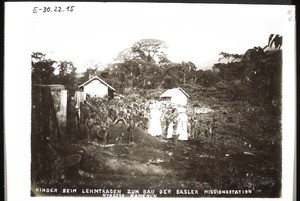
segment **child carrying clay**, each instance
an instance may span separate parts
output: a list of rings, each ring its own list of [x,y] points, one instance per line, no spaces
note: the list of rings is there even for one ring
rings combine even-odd
[[[92,129],[94,127],[95,121],[94,119],[95,115],[93,114],[89,115],[88,114],[88,118],[86,118],[85,125],[87,129],[87,140],[90,142],[91,141]]]

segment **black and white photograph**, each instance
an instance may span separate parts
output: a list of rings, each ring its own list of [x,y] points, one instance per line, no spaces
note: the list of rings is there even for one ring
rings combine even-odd
[[[25,23],[19,28],[26,47],[24,56],[25,62],[13,61],[4,67],[9,70],[5,87],[19,85],[12,90],[5,88],[9,96],[17,98],[5,100],[15,112],[7,112],[10,120],[6,135],[8,186],[14,175],[27,174],[23,188],[28,199],[50,197],[112,198],[276,198],[281,199],[292,198],[295,130],[294,119],[284,119],[296,113],[286,113],[293,104],[293,94],[285,89],[294,89],[295,57],[295,10],[293,6],[275,5],[259,5],[164,3],[28,2],[24,8],[26,12]],[[7,19],[14,19],[13,11],[23,7],[6,3]],[[13,43],[13,34],[5,40],[14,47],[8,49],[6,55],[11,56],[18,45]],[[11,194],[17,193],[12,184],[19,181],[11,181],[12,186],[7,187]],[[15,31],[13,23],[6,23],[6,30]],[[15,151],[16,157],[9,157]]]

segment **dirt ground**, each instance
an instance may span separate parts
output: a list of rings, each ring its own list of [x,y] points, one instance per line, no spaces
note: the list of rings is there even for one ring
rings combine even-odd
[[[49,186],[49,182],[54,186],[73,188],[81,188],[122,189],[126,196],[127,189],[151,189],[158,193],[162,189],[172,189],[171,194],[157,196],[184,197],[219,197],[279,197],[281,190],[281,133],[279,109],[269,110],[255,106],[243,107],[243,103],[236,102],[225,105],[218,105],[214,107],[214,112],[210,114],[200,114],[203,121],[212,118],[217,118],[216,140],[205,137],[199,125],[199,135],[194,139],[176,142],[158,137],[153,137],[138,129],[134,129],[134,143],[129,143],[126,139],[127,134],[125,125],[116,125],[111,128],[112,136],[105,147],[101,141],[88,142],[84,140],[75,141],[55,148],[60,155],[61,159],[74,154],[82,155],[80,162],[72,166],[60,168],[60,178],[51,182],[46,179],[36,182],[38,186]],[[204,194],[204,190],[215,190],[252,190],[251,194],[228,195]],[[200,194],[175,194],[176,189],[198,189]],[[119,139],[123,136],[122,141]]]

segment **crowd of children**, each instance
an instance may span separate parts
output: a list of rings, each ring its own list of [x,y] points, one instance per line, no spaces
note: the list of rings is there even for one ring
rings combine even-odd
[[[151,135],[168,139],[175,138],[179,140],[188,140],[188,138],[196,138],[199,133],[199,117],[194,113],[188,113],[187,108],[186,107],[171,105],[171,103],[142,99],[128,101],[115,99],[111,100],[93,97],[87,97],[86,100],[80,102],[80,104],[75,106],[77,114],[76,115],[76,124],[79,131],[80,125],[85,125],[86,140],[91,141],[92,130],[95,126],[99,128],[97,134],[103,138],[106,144],[111,135],[109,129],[112,124],[123,124],[127,125],[127,138],[129,142],[133,142],[135,138],[134,133],[134,129],[137,128]],[[207,121],[205,127],[205,136],[210,135],[213,140],[215,137],[216,119],[212,121]]]

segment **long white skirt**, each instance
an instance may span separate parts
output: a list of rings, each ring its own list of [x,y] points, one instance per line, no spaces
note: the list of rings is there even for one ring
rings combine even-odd
[[[161,112],[159,109],[152,109],[151,111],[151,115],[149,125],[148,133],[152,135],[153,136],[157,136],[162,135],[162,128],[161,121],[160,121],[162,113]]]
[[[178,123],[177,131],[179,135],[178,140],[188,140],[187,124],[187,120],[186,122],[187,119],[185,114],[183,114],[180,119]]]
[[[167,138],[172,138],[173,134],[173,122],[171,122],[168,127],[167,132]]]

